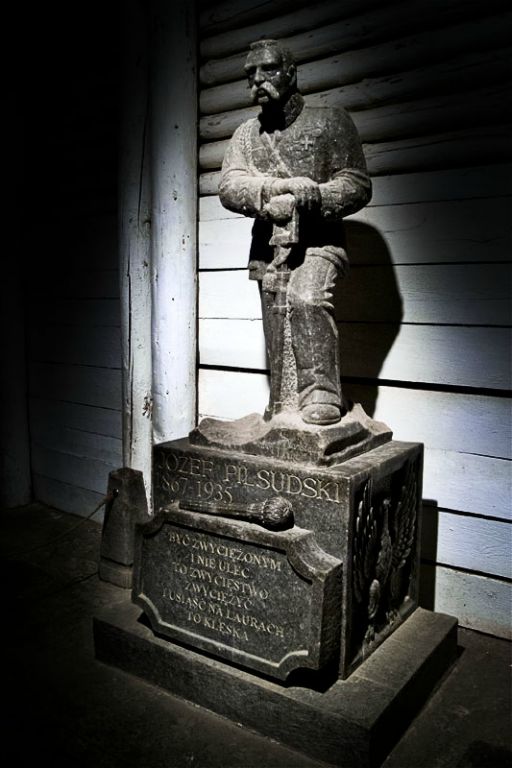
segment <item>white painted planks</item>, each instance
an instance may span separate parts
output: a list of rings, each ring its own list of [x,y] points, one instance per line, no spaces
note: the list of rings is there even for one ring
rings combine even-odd
[[[421,553],[422,559],[463,570],[486,573],[503,578],[512,579],[512,527],[512,523],[453,513],[443,510],[436,510],[424,504],[422,523],[422,542]]]
[[[510,261],[511,226],[510,222],[511,198],[451,200],[389,204],[381,203],[388,192],[399,201],[407,195],[407,177],[401,177],[404,189],[400,192],[399,181],[379,184],[374,180],[373,204],[345,220],[348,253],[352,264],[415,264],[436,263]],[[222,212],[218,197],[203,198],[199,231],[200,265],[201,269],[243,268],[247,265],[253,220]],[[413,174],[411,186],[415,178],[426,185],[424,195],[434,195],[443,185],[443,178],[437,179],[437,187],[429,174]],[[501,175],[475,171],[474,183],[488,179],[488,187],[498,187],[504,181]],[[457,194],[457,189],[454,183],[451,194]],[[464,187],[464,177],[459,180],[460,187]]]
[[[462,625],[504,636],[509,632],[510,610],[510,542],[512,507],[510,401],[502,395],[510,385],[510,307],[511,181],[508,96],[509,54],[500,49],[508,43],[505,19],[494,4],[463,6],[451,0],[443,4],[444,20],[420,1],[399,15],[401,27],[385,27],[394,15],[389,8],[383,25],[361,29],[361,21],[385,14],[381,7],[340,9],[337,19],[329,17],[327,4],[321,3],[306,38],[298,25],[282,31],[299,57],[299,80],[310,104],[347,106],[362,136],[375,190],[370,205],[346,221],[347,244],[353,270],[336,297],[345,376],[367,381],[366,387],[345,384],[345,390],[393,428],[397,439],[425,442],[424,498],[434,502],[426,508],[424,557],[438,564],[421,568],[430,580],[436,608],[458,615]],[[199,412],[231,419],[263,408],[269,395],[258,291],[245,274],[252,222],[222,210],[216,194],[224,143],[240,121],[252,115],[241,73],[243,43],[250,31],[231,20],[231,33],[210,38],[207,59],[202,66],[204,115],[200,123],[202,165],[200,215],[200,322],[200,363],[211,368],[199,371]],[[335,38],[332,30],[346,28],[347,34]]]
[[[420,442],[438,450],[472,453],[499,458],[512,458],[511,424],[511,404],[507,398],[386,386],[345,384],[345,391],[351,399],[361,402],[368,412],[373,412],[374,417],[390,425],[397,440]],[[204,369],[200,371],[200,414],[230,419],[238,418],[249,412],[262,412],[268,400],[268,380],[266,374]]]
[[[510,422],[510,405],[506,399],[439,392],[428,392],[380,386],[375,417],[391,425],[396,439],[412,442],[422,442],[426,445],[423,497],[445,509],[456,510],[510,521],[512,517],[512,464],[510,460],[510,435],[506,427]],[[251,412],[262,412],[268,400],[268,378],[263,374],[202,369],[199,374],[200,416],[234,419]],[[357,393],[363,402],[372,402],[372,388],[360,388]]]
[[[511,387],[511,358],[512,338],[511,331],[506,328],[466,327],[443,325],[416,325],[362,322],[358,323],[339,323],[342,372],[344,376],[381,379],[408,382],[426,382],[454,386],[505,389]],[[199,342],[200,364],[211,366],[256,369],[268,369],[262,323],[259,319],[240,320],[204,318],[199,323]]]
[[[510,459],[512,455],[512,444],[511,401],[507,398],[451,392],[418,390],[382,386],[378,387],[351,385],[344,386],[347,393],[354,400],[362,402],[369,411],[375,402],[374,417],[392,426],[395,440],[420,441],[433,448]]]
[[[431,566],[423,565],[420,572],[420,583],[423,593],[433,594],[433,604],[424,598],[422,604],[428,607],[435,606],[435,610],[458,617],[459,625],[511,640],[510,609],[512,602],[512,584],[489,577],[440,566]]]
[[[508,292],[511,276],[511,264],[494,264],[491,268],[482,264],[433,264],[429,265],[398,265],[394,267],[381,265],[363,266],[352,269],[348,277],[337,286],[335,296],[336,319],[340,321],[491,325],[510,325],[511,307]],[[200,276],[199,318],[257,319],[261,317],[261,309],[256,281],[248,281],[246,270],[226,271],[202,272]]]
[[[423,483],[423,496],[425,500],[435,500],[438,505],[444,508],[489,517],[493,517],[512,522],[512,461],[470,453],[438,449],[429,447],[426,452]]]
[[[269,392],[268,377],[264,374],[242,372],[200,369],[198,377],[198,397],[199,419],[208,416],[229,419],[235,419],[252,412],[263,413],[268,401]]]

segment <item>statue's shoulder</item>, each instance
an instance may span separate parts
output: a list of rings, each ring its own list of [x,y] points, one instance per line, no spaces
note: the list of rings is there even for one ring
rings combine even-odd
[[[352,121],[352,120],[347,110],[340,106],[315,106],[306,104],[303,110],[304,118],[326,124],[344,124]]]
[[[342,106],[308,106],[302,111],[305,112],[303,125],[305,130],[310,130],[312,129],[316,132],[320,131],[329,142],[331,140],[340,143],[352,142],[357,134],[355,125],[349,113]]]
[[[235,130],[233,134],[233,139],[243,139],[250,135],[256,123],[258,123],[258,118],[254,117],[247,120],[240,124]]]

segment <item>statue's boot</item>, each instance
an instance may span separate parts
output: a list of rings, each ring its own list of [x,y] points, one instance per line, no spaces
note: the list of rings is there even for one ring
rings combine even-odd
[[[339,406],[331,404],[319,403],[304,406],[301,411],[301,415],[304,422],[315,425],[323,426],[337,423],[340,419],[342,414],[341,409]]]
[[[296,362],[299,406],[303,420],[308,423],[323,425],[338,422],[343,414],[340,372],[339,335],[334,317],[332,294],[338,270],[329,260],[319,257],[314,257],[307,260],[292,273],[288,290],[292,344]]]
[[[323,307],[313,306],[294,306],[290,314],[292,342],[297,368],[297,379],[299,402],[302,418],[308,423],[323,425],[338,422],[342,415],[342,395],[341,391],[338,334],[335,321]]]

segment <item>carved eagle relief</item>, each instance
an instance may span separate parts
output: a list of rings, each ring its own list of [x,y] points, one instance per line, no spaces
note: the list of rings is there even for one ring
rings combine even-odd
[[[375,636],[377,622],[390,624],[394,621],[401,603],[406,596],[402,584],[402,571],[410,556],[415,537],[417,510],[417,481],[414,463],[410,462],[407,467],[398,502],[393,509],[392,499],[387,497],[372,504],[372,483],[369,479],[364,486],[362,497],[358,505],[353,544],[353,588],[356,604],[362,608],[366,607],[366,632],[364,638],[365,645],[372,642]]]

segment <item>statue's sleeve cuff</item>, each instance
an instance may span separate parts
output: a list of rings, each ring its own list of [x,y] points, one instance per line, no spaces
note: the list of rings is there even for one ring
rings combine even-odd
[[[264,207],[268,204],[273,196],[272,187],[275,181],[274,177],[267,177],[263,183],[261,191],[261,207],[263,212]]]

